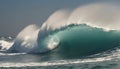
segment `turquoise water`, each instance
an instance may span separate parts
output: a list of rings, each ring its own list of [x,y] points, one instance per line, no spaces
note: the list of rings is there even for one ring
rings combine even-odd
[[[77,59],[83,57],[88,56],[99,53],[104,52],[110,50],[111,50],[116,47],[119,47],[120,35],[119,36],[120,32],[119,31],[113,30],[108,31],[104,31],[104,29],[100,28],[91,27],[87,25],[83,24],[81,25],[71,25],[66,28],[61,29],[57,30],[54,32],[53,32],[45,38],[41,44],[46,44],[42,46],[44,47],[45,45],[46,47],[48,43],[49,45],[49,41],[53,38],[54,40],[52,41],[59,43],[59,45],[52,50],[50,51],[52,52],[48,53],[52,58],[52,55],[54,59]]]

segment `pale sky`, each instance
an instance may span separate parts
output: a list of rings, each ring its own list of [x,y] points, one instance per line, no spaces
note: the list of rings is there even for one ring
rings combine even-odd
[[[25,27],[30,24],[36,24],[41,25],[51,14],[59,9],[66,8],[72,8],[83,5],[90,3],[102,1],[118,1],[116,0],[0,0],[0,36],[12,36],[16,35]]]

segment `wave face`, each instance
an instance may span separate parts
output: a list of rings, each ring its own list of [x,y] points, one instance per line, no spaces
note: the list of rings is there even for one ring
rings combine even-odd
[[[91,55],[96,54],[102,52],[106,52],[104,51],[110,50],[116,47],[119,47],[120,35],[119,18],[118,11],[120,11],[120,8],[116,6],[109,4],[99,4],[95,3],[97,4],[92,4],[80,7],[77,8],[71,11],[65,10],[59,10],[54,13],[45,21],[41,27],[39,27],[36,25],[30,25],[28,26],[20,32],[14,41],[14,44],[6,51],[9,52],[16,52],[35,53],[44,53],[48,52],[50,53],[48,54],[53,56],[54,54],[59,57],[62,58],[67,58],[65,57],[74,58],[74,57],[77,58],[78,57]],[[93,8],[91,10],[91,7],[95,7]],[[52,52],[49,52],[50,50]]]
[[[57,48],[55,50],[54,49],[52,53],[49,53],[53,55],[54,54],[58,56],[58,57],[65,58],[77,58],[90,55],[96,54],[101,52],[105,52],[106,51],[114,48],[119,46],[120,38],[120,31],[113,30],[109,31],[104,31],[104,29],[100,28],[92,27],[85,24],[80,24],[82,25],[69,25],[69,26],[62,29],[57,30],[51,33],[51,35],[55,36],[58,38],[53,39],[57,42],[59,38],[59,42],[60,42]],[[45,37],[48,38],[50,37]]]

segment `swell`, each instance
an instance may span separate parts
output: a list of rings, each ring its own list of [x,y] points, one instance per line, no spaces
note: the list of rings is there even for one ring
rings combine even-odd
[[[72,24],[73,25],[69,25],[66,27],[64,27],[60,29],[58,29],[52,32],[47,36],[45,37],[45,41],[46,39],[48,40],[49,36],[54,37],[54,36],[58,37],[53,40],[57,42],[59,38],[59,42],[60,42],[57,47],[53,51],[51,48],[52,52],[48,54],[51,56],[56,57],[56,56],[60,58],[78,58],[91,55],[107,51],[119,46],[120,36],[120,31],[114,30],[105,31],[104,29],[100,28],[92,27],[85,24],[76,25]],[[40,43],[39,40],[38,43]],[[48,42],[46,43],[50,44]],[[43,41],[44,43],[44,40]]]

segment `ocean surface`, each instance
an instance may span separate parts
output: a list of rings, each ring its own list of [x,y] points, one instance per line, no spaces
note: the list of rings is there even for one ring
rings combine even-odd
[[[119,15],[118,17],[115,10],[119,11],[120,10],[116,9],[118,7],[113,6],[110,4],[99,4],[95,3],[97,4],[91,4],[86,6],[80,7],[70,12],[69,12],[65,10],[59,10],[54,13],[40,26],[33,24],[29,25],[26,27],[20,32],[19,32],[17,36],[12,37],[8,36],[8,37],[1,36],[0,39],[0,69],[120,69],[120,38]],[[117,15],[114,16],[113,13]],[[93,7],[95,8],[90,8]]]
[[[22,52],[16,49],[18,51],[12,50],[9,51],[9,49],[13,48],[12,45],[13,47],[15,43],[14,38],[10,37],[1,37],[0,42],[1,49],[0,58],[0,67],[4,69],[9,68],[13,69],[15,68],[30,69],[34,69],[38,68],[43,69],[119,69],[120,57],[119,53],[120,53],[119,45],[120,39],[120,31],[113,30],[109,31],[105,31],[101,28],[99,28],[91,27],[85,24],[80,24],[82,25],[70,25],[66,27],[68,28],[63,28],[55,31],[55,32],[50,33],[50,35],[44,38],[41,43],[43,47],[40,47],[42,51],[38,51],[41,53],[31,53],[31,51],[30,49],[26,49],[26,50],[30,50],[29,52],[27,51]],[[53,43],[52,45],[55,48],[48,48],[44,47],[49,43]],[[54,42],[55,42],[55,46],[54,46]],[[18,48],[21,49],[23,48]],[[27,52],[29,53],[26,53]]]

